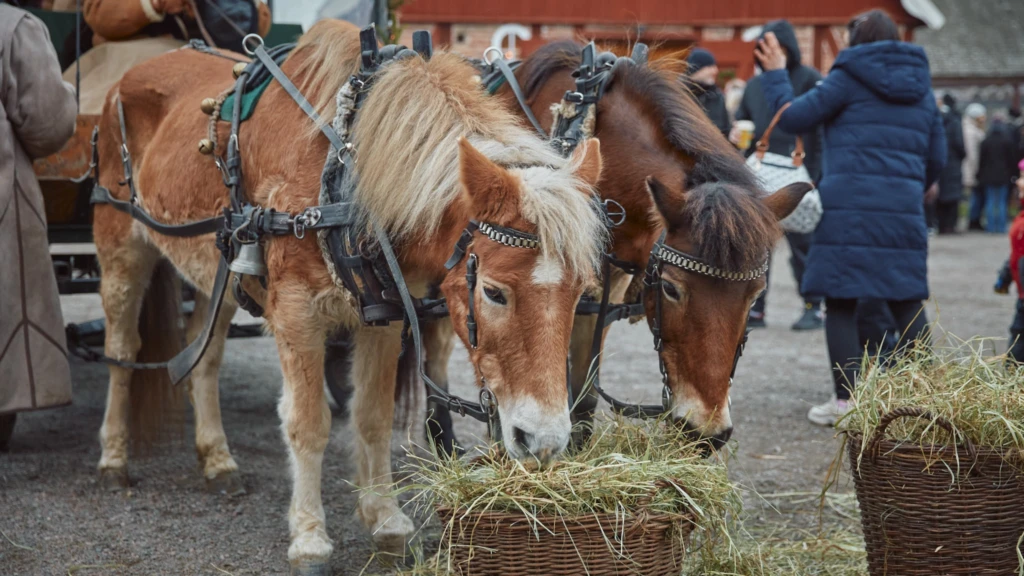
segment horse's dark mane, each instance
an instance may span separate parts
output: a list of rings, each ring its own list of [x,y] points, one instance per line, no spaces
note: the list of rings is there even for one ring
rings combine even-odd
[[[689,235],[696,256],[709,264],[731,271],[751,271],[762,265],[781,233],[773,213],[768,207],[745,189],[733,184],[713,182],[707,182],[687,192],[680,219],[689,230]]]
[[[778,226],[772,213],[757,197],[762,193],[755,177],[746,166],[742,155],[722,136],[685,85],[671,70],[679,67],[679,61],[662,59],[647,66],[617,66],[608,90],[625,92],[630,98],[646,103],[657,115],[662,133],[674,149],[693,160],[693,164],[687,171],[687,190],[680,215],[669,219],[671,223],[688,227],[697,257],[713,265],[731,270],[749,270],[760,265],[778,237]],[[560,41],[543,46],[524,61],[518,76],[528,99],[532,99],[554,73],[567,73],[579,65],[582,45],[571,41]]]

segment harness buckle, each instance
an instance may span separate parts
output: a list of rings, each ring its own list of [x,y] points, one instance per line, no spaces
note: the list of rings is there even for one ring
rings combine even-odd
[[[608,198],[603,201],[605,215],[612,228],[622,225],[625,221],[627,216],[625,208],[615,200]]]
[[[568,102],[576,104],[584,103],[584,95],[579,92],[567,91],[564,96],[563,99]]]
[[[672,410],[673,406],[673,393],[667,381],[667,376],[664,376],[662,396],[662,405],[664,412],[668,413]]]
[[[504,58],[504,54],[501,49],[495,46],[490,46],[484,51],[483,55],[483,59],[485,63],[490,67],[497,58]],[[495,52],[499,55],[494,59],[489,59],[488,56],[491,52]]]

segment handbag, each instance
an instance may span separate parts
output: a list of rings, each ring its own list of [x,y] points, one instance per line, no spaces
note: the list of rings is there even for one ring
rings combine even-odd
[[[770,136],[782,114],[791,105],[787,102],[776,114],[768,127],[756,144],[756,151],[748,158],[746,163],[754,173],[763,189],[770,194],[788,185],[799,182],[812,182],[809,173],[803,163],[805,153],[802,139],[797,135],[795,148],[789,157],[768,151]],[[813,232],[819,223],[823,212],[820,195],[816,188],[806,194],[794,211],[780,222],[781,227],[788,232],[803,234]]]

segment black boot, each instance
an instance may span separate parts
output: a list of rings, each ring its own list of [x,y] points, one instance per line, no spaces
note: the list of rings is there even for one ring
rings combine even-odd
[[[792,325],[791,329],[795,331],[804,331],[815,330],[824,328],[824,315],[819,304],[806,303],[803,313],[799,320]]]

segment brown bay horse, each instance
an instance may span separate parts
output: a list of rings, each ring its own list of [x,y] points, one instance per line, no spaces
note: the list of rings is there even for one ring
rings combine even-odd
[[[523,439],[509,450],[517,457],[548,459],[565,449],[571,430],[564,375],[575,306],[596,270],[607,232],[594,208],[592,187],[601,176],[601,155],[595,139],[567,159],[560,156],[471,80],[477,72],[457,55],[438,53],[428,60],[412,57],[384,65],[356,119],[351,138],[358,158],[359,185],[356,194],[368,226],[381,226],[395,244],[405,279],[419,296],[435,285],[446,296],[455,333],[468,344],[467,314],[474,309],[478,344],[467,349],[478,378],[495,396],[505,437]],[[358,485],[366,489],[356,511],[381,548],[400,550],[415,527],[389,493],[396,368],[401,348],[400,326],[370,328],[361,324],[350,295],[333,282],[314,234],[305,237],[273,236],[264,245],[268,269],[266,290],[249,275],[242,283],[265,310],[266,326],[276,339],[284,381],[279,410],[293,477],[288,558],[297,574],[324,574],[333,549],[321,500],[321,467],[332,418],[323,394],[325,337],[341,325],[352,331],[354,345],[352,425]],[[232,62],[190,50],[179,50],[153,59],[129,71],[108,96],[100,126],[99,183],[123,200],[129,190],[119,183],[121,138],[116,99],[123,104],[140,205],[158,220],[176,225],[217,215],[229,202],[215,163],[195,152],[195,142],[207,134],[209,118],[200,111],[200,101],[230,87]],[[212,237],[176,238],[156,233],[108,205],[96,205],[94,234],[103,275],[101,290],[107,325],[105,354],[131,362],[150,333],[140,334],[136,326],[157,262],[164,257],[200,292],[188,330],[191,339],[199,332],[220,256]],[[251,203],[295,214],[318,203],[320,179],[329,144],[278,84],[272,83],[239,133],[244,187]],[[334,117],[335,92],[358,69],[359,31],[346,23],[324,21],[305,34],[282,67],[326,119]],[[237,304],[228,296],[208,351],[192,374],[189,389],[196,419],[196,446],[204,478],[218,486],[238,487],[237,469],[221,423],[217,380],[227,328]],[[111,365],[107,408],[101,432],[100,476],[109,484],[127,486],[130,369]],[[443,266],[470,219],[527,232],[539,238],[539,249],[508,246],[477,234],[469,248],[479,266],[479,279],[471,293],[463,266]],[[226,147],[227,125],[216,127],[217,151]],[[147,306],[168,305],[148,298]],[[150,324],[153,333],[169,328]]]
[[[665,57],[646,65],[618,65],[597,104],[593,135],[602,142],[603,170],[597,188],[602,198],[614,200],[625,209],[625,222],[611,230],[611,253],[643,271],[653,246],[664,231],[667,246],[719,269],[736,273],[761,268],[782,232],[777,222],[792,212],[811,186],[798,183],[765,197],[738,151],[718,131],[679,78],[686,62]],[[729,401],[732,371],[750,307],[765,285],[765,276],[733,282],[664,265],[661,270],[661,295],[644,289],[643,300],[648,323],[656,322],[656,299],[661,299],[660,330],[664,368],[672,394],[673,417],[718,448],[729,439],[733,430]],[[570,74],[580,65],[582,44],[559,42],[543,46],[514,71],[529,105],[541,126],[553,126],[553,105],[562,101],[564,93],[577,89]],[[580,316],[574,322],[571,347],[572,385],[577,396],[583,388],[591,368],[590,348],[597,320],[594,315]],[[425,342],[429,350],[426,373],[436,382],[447,382],[447,363],[452,349],[451,326],[443,321],[426,325]],[[454,442],[445,408],[434,406],[436,422],[427,428],[441,447],[448,448]],[[613,267],[612,300],[635,297],[641,283]],[[598,398],[592,388],[589,400],[578,403],[575,417],[588,422]],[[521,109],[506,83],[496,94],[515,110]],[[528,127],[524,112],[520,119]]]

